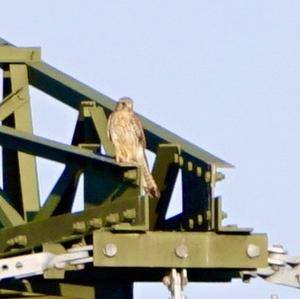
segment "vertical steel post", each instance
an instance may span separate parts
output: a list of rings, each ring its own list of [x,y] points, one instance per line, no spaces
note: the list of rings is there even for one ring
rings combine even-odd
[[[18,212],[23,216],[25,220],[30,220],[40,207],[39,196],[38,182],[36,164],[36,160],[34,156],[12,150],[3,149],[3,186],[11,202]],[[3,121],[3,124],[17,129],[17,130],[32,134],[33,132],[32,119],[29,100],[29,93],[27,67],[22,64],[10,64],[5,66],[4,72],[3,91],[4,96],[6,96],[12,92],[16,92],[19,88],[24,88],[24,101],[28,101]]]

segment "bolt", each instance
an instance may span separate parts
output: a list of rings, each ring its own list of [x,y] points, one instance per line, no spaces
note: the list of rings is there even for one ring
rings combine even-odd
[[[133,170],[129,170],[125,172],[124,173],[124,178],[130,180],[136,180],[137,178],[137,172],[134,168]]]
[[[194,221],[191,217],[189,220],[188,218],[188,225],[190,229],[193,229],[194,227]]]
[[[206,218],[209,222],[212,218],[212,214],[210,210],[207,210],[206,213]]]
[[[187,169],[188,171],[192,171],[193,169],[193,163],[190,161],[188,161],[187,164]]]
[[[211,181],[211,174],[208,170],[206,173],[205,171],[205,182],[208,183]]]
[[[101,218],[94,218],[88,221],[89,226],[93,229],[100,229],[102,227],[103,223]]]
[[[260,256],[260,249],[257,245],[253,244],[249,244],[247,248],[247,254],[249,258],[256,258]]]
[[[81,222],[75,222],[73,225],[73,229],[74,233],[78,233],[80,234],[85,233],[87,229],[86,225],[84,221],[79,221]]]
[[[202,168],[199,166],[197,166],[196,169],[196,175],[199,177],[201,177],[202,173]]]
[[[203,216],[200,214],[198,214],[197,217],[197,223],[199,226],[203,224]]]
[[[175,248],[175,252],[177,256],[178,257],[182,259],[184,259],[188,257],[188,249],[186,245],[182,244],[180,245],[179,245]]]
[[[116,245],[112,243],[109,243],[105,245],[102,250],[104,255],[107,257],[114,257],[117,253],[118,249]]]
[[[174,163],[179,164],[179,166],[183,166],[184,162],[184,161],[183,157],[178,154],[174,154]]]
[[[136,210],[134,209],[128,209],[124,211],[123,210],[123,214],[124,220],[131,221],[135,219],[136,219]]]
[[[120,222],[120,218],[118,213],[112,213],[106,216],[106,222],[109,224],[116,224]]]
[[[16,246],[25,247],[27,244],[27,237],[24,235],[19,235],[15,237],[6,241],[7,245],[12,246]]]

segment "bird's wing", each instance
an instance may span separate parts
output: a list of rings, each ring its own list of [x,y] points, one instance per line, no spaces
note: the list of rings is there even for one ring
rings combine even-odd
[[[134,124],[134,129],[139,141],[140,141],[144,149],[145,147],[146,149],[146,140],[142,124],[139,118],[134,114],[133,118]]]

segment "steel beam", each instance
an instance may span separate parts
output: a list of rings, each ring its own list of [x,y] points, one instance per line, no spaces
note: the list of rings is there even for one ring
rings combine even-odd
[[[19,108],[26,103],[27,103],[27,97],[26,97],[24,88],[20,88],[19,90],[10,94],[6,97],[5,97],[0,105],[0,121],[2,121],[12,114]]]
[[[107,122],[108,120],[102,107],[92,107],[88,108],[94,125],[102,145],[103,145],[106,155],[113,156],[115,155],[115,152],[114,147],[112,143],[108,138],[107,129]]]
[[[36,47],[32,48],[27,48],[8,46],[0,46],[0,63],[22,63],[27,62],[40,61],[41,59],[41,49]]]
[[[108,232],[96,231],[93,233],[94,255],[94,265],[102,267],[137,267],[172,268],[199,268],[254,269],[267,266],[268,253],[267,252],[267,239],[265,234],[254,234],[250,235],[242,234],[238,235],[224,234],[219,234],[212,232],[153,232],[149,231],[143,234],[137,234],[131,233],[123,234],[119,234]],[[255,252],[251,249],[255,248]]]
[[[27,64],[29,72],[29,80],[30,84],[50,95],[58,99],[64,103],[78,110],[79,110],[80,104],[83,100],[93,100],[107,111],[109,112],[113,110],[115,106],[115,101],[92,88],[91,88],[75,79],[45,63],[46,62],[29,62]],[[198,159],[203,161],[208,164],[213,164],[218,167],[232,167],[232,165],[215,156],[171,132],[156,124],[143,116],[140,116],[144,127],[148,143],[148,147],[151,151],[156,152],[157,146],[161,143],[177,143],[181,145],[182,150]],[[5,40],[0,38],[0,46],[14,46]]]
[[[137,167],[123,164],[117,164],[113,159],[98,155],[88,150],[82,149],[76,146],[68,145],[57,142],[41,137],[18,131],[14,129],[4,126],[0,126],[0,143],[3,147],[24,152],[28,154],[38,156],[55,161],[63,163],[68,163],[72,161],[83,165],[86,161],[90,161],[96,165],[110,167],[113,169],[122,168],[125,170],[135,169]]]
[[[32,249],[40,246],[44,243],[53,242],[61,243],[74,240],[81,240],[84,235],[91,234],[93,230],[101,228],[111,229],[117,231],[144,231],[149,229],[148,223],[149,205],[149,198],[130,198],[121,196],[120,198],[116,198],[112,201],[96,207],[91,207],[82,212],[72,214],[70,213],[52,217],[39,221],[34,221],[15,227],[11,227],[0,230],[0,257],[15,255],[25,250]],[[131,218],[128,217],[129,211],[136,211]]]
[[[10,200],[7,200],[7,195],[2,191],[0,191],[0,220],[1,224],[5,227],[11,227],[20,225],[25,224],[24,220],[18,212],[9,204]]]
[[[23,153],[18,152],[19,167],[22,198],[25,219],[30,218],[30,213],[33,214],[37,212],[40,208],[39,191],[38,179],[36,161],[36,157]],[[14,111],[15,127],[16,129],[33,135],[33,127],[30,103],[28,80],[27,66],[22,64],[11,64],[10,67],[11,84],[12,92],[18,91],[19,89],[23,89],[23,99],[25,99],[26,103]]]
[[[7,193],[13,205],[17,210],[23,216],[25,220],[30,219],[40,208],[38,181],[36,165],[36,158],[28,154],[4,148],[3,151],[3,181],[4,189]],[[14,99],[14,94],[18,95],[20,100],[23,101],[23,105],[21,105],[16,109],[12,115],[8,115],[3,121],[3,124],[27,133],[32,134],[33,130],[30,103],[27,68],[26,64],[9,64],[4,75],[4,80],[3,89],[6,101],[8,100],[7,104]]]

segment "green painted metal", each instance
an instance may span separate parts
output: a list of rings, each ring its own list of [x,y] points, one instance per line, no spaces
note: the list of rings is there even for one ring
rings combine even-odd
[[[22,63],[27,62],[40,61],[41,59],[41,52],[40,48],[23,48],[17,47],[19,48],[8,46],[4,46],[6,47],[1,46],[3,47],[0,47],[0,63]]]
[[[152,267],[175,268],[235,268],[254,269],[267,266],[267,244],[265,235],[253,234],[252,235],[246,234],[233,236],[225,234],[218,234],[214,232],[192,232],[188,233],[184,232],[147,232],[144,234],[137,234],[131,233],[123,234],[95,231],[93,235],[94,251],[94,265],[104,267]],[[254,259],[247,255],[247,249],[250,244],[257,246],[263,253]],[[113,256],[106,255],[105,249],[108,244],[114,244],[117,250],[116,254]]]
[[[179,171],[179,162],[176,158],[180,157],[181,150],[179,145],[173,144],[163,144],[158,147],[157,154],[157,158],[156,158],[152,173],[158,187],[161,192],[161,196],[159,201],[154,202],[154,204],[151,208],[152,212],[150,215],[152,216],[150,220],[151,222],[151,229],[163,229],[164,227],[167,211],[171,198],[172,193],[174,188]]]
[[[213,198],[213,189],[219,178],[217,167],[231,167],[231,165],[141,116],[147,139],[147,148],[156,155],[152,173],[161,193],[161,199],[155,199],[141,193],[140,178],[140,169],[137,165],[119,164],[114,160],[115,151],[106,134],[107,118],[115,105],[115,101],[58,70],[40,60],[40,50],[33,48],[17,48],[0,38],[0,66],[3,70],[3,100],[0,106],[0,144],[3,148],[3,162],[4,188],[0,192],[0,258],[24,253],[45,251],[59,254],[65,252],[73,246],[94,245],[94,264],[78,272],[73,265],[63,270],[52,269],[45,272],[43,276],[28,278],[26,282],[0,283],[0,291],[20,299],[23,295],[44,298],[63,298],[106,299],[133,298],[133,281],[159,281],[172,268],[187,268],[190,281],[227,281],[240,276],[240,271],[267,266],[267,235],[252,234],[250,229],[240,228],[233,226],[223,226],[222,221],[225,216],[221,204],[221,198]],[[30,104],[29,85],[34,86],[79,112],[71,144],[64,144],[33,135]],[[41,208],[38,190],[38,179],[35,162],[37,156],[65,164],[65,168]],[[168,220],[166,215],[178,175],[182,177],[182,212]],[[71,213],[80,175],[84,183],[84,211]],[[110,256],[105,249],[108,244],[117,246],[117,255]],[[259,247],[259,255],[252,257],[247,251],[249,245]]]
[[[91,207],[79,213],[69,213],[51,217],[47,219],[38,221],[32,221],[25,224],[14,227],[10,227],[0,230],[0,257],[8,256],[12,255],[39,247],[44,243],[54,242],[61,243],[68,242],[73,240],[77,241],[85,235],[90,235],[95,230],[101,228],[116,231],[145,231],[149,229],[149,199],[145,198],[116,198],[97,207]],[[17,240],[20,235],[24,241],[21,245],[16,242],[12,246],[13,240]],[[135,217],[131,218],[127,216],[129,211],[135,211]]]
[[[136,166],[130,166],[123,164],[118,164],[111,158],[98,155],[90,151],[75,146],[63,144],[55,141],[33,135],[4,126],[0,126],[0,144],[4,147],[15,150],[18,150],[29,154],[34,155],[58,162],[65,163],[72,162],[83,163],[90,161],[96,165],[100,165],[115,168],[133,169]]]
[[[27,103],[26,97],[24,93],[25,93],[25,89],[21,88],[20,89],[10,94],[6,97],[5,97],[0,105],[0,120],[2,121],[14,113],[15,111],[26,103]]]
[[[115,151],[112,142],[108,139],[107,132],[107,118],[105,114],[104,109],[100,107],[90,107],[89,110],[94,125],[96,129],[103,146],[106,154],[110,156],[115,156]]]
[[[29,75],[29,80],[30,84],[50,95],[60,100],[64,103],[78,110],[81,102],[87,99],[92,100],[104,108],[108,112],[113,110],[115,105],[115,101],[101,93],[87,86],[73,78],[47,64],[43,62],[36,62],[32,63],[27,63]],[[222,160],[171,132],[147,119],[147,118],[140,116],[146,132],[146,136],[149,144],[149,149],[155,152],[159,143],[178,143],[185,152],[209,164],[213,164],[219,167],[232,167],[232,165]],[[5,40],[0,38],[0,46],[12,45]]]
[[[6,194],[2,191],[0,191],[0,221],[3,227],[12,227],[25,224],[25,222],[21,215],[9,204],[10,200],[8,200]]]
[[[52,216],[58,215],[71,212],[78,183],[79,177],[82,171],[77,164],[73,164],[75,165],[69,164],[64,170],[60,177],[57,181],[54,187],[50,193],[44,204],[34,219],[34,221],[38,221],[46,219]]]
[[[26,219],[38,211],[40,206],[39,195],[38,180],[36,166],[36,161],[35,157],[22,152],[17,152],[13,150],[4,148],[3,153],[3,174],[4,178],[3,183],[5,191],[20,214]],[[22,95],[20,99],[24,99],[24,104],[17,108],[13,114],[3,120],[3,124],[17,129],[17,130],[31,134],[33,133],[33,129],[31,113],[29,92],[27,68],[25,64],[10,64],[6,69],[6,76],[3,88],[4,92],[4,96],[10,95],[12,93],[17,93],[22,89]],[[9,101],[13,100],[13,97],[9,99]]]

